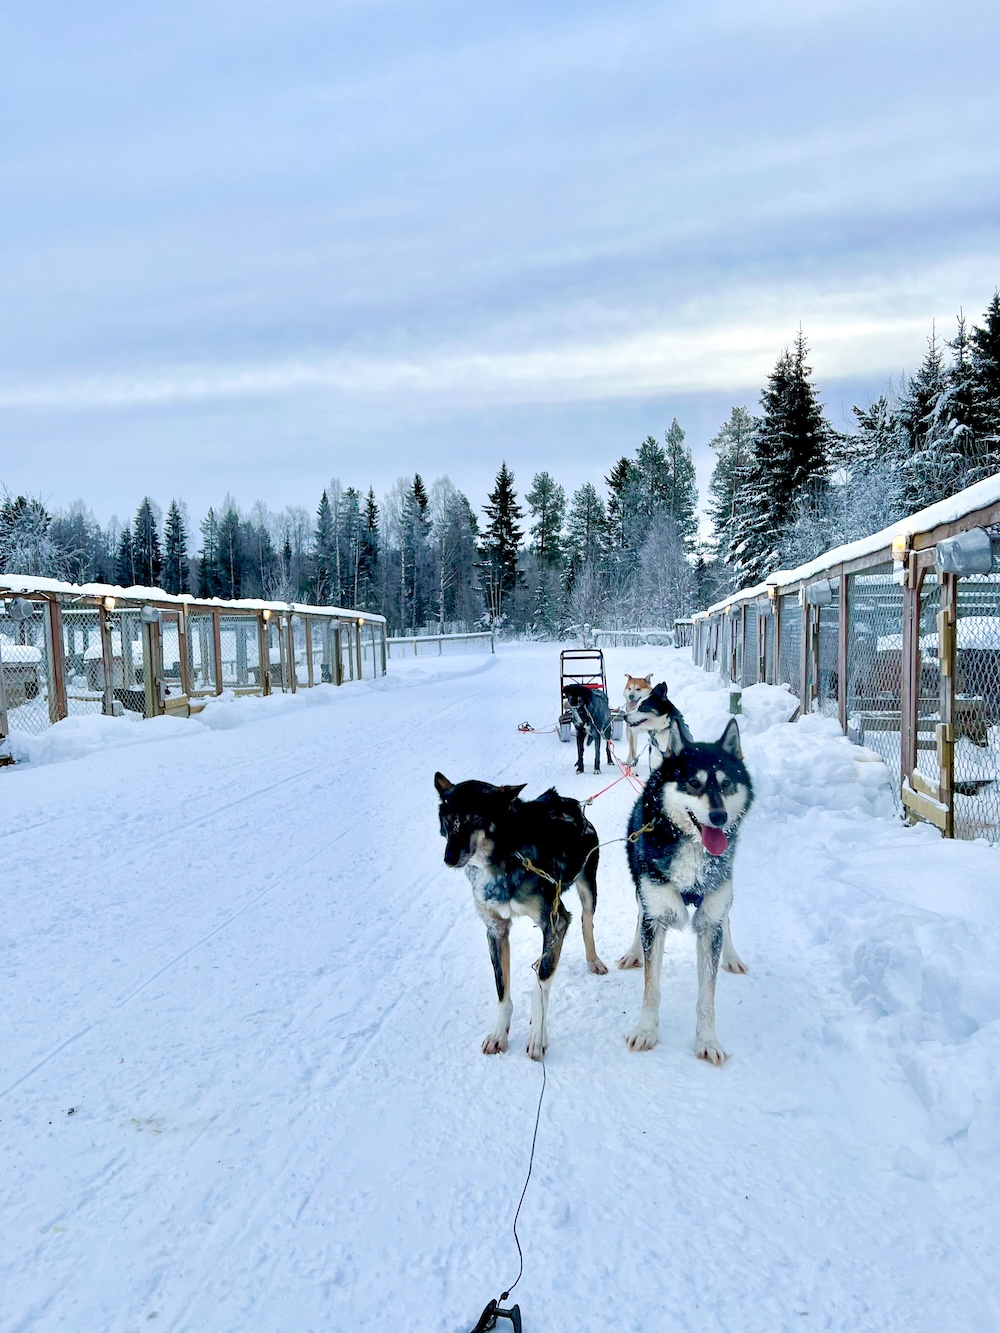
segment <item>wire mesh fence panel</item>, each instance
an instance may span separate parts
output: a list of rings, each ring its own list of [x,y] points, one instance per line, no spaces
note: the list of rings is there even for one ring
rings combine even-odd
[[[357,627],[348,623],[341,623],[341,668],[343,681],[349,681],[355,679],[356,669],[356,660],[354,635]]]
[[[914,678],[918,683],[915,715],[916,727],[916,769],[929,783],[936,786],[941,778],[937,750],[936,727],[941,718],[940,703],[939,641],[937,616],[941,606],[941,589],[935,571],[927,571],[921,584],[919,602],[918,658]]]
[[[741,683],[745,687],[758,683],[758,619],[756,607],[752,605],[746,608],[744,624],[745,625],[741,668]]]
[[[733,646],[732,617],[728,616],[723,617],[721,633],[721,644],[719,670],[721,678],[725,681],[731,680],[732,672],[732,652]]]
[[[292,665],[295,675],[295,679],[297,687],[309,687],[309,677],[306,644],[307,629],[302,617],[293,616],[291,621],[293,661]]]
[[[282,636],[280,623],[272,618],[266,624],[266,634],[270,687],[271,691],[281,691],[286,687],[282,646]]]
[[[181,668],[181,646],[179,616],[174,614],[163,614],[160,627],[161,678],[167,697],[177,696],[183,693],[183,680]]]
[[[96,608],[69,608],[62,609],[63,663],[68,716],[77,716],[104,712],[105,703],[105,676],[102,645],[100,613]]]
[[[892,776],[891,789],[898,809],[900,804],[897,776],[900,769],[901,702],[904,589],[893,581],[890,563],[848,577],[847,712],[849,736],[881,755]]]
[[[37,734],[45,730],[52,722],[49,706],[50,678],[48,664],[48,640],[49,624],[47,603],[19,597],[17,601],[33,612],[25,619],[17,619],[11,612],[11,605],[0,603],[0,656],[9,730]]]
[[[261,685],[259,622],[255,615],[224,615],[220,617],[221,677],[223,687],[244,690],[258,689]]]
[[[146,717],[147,704],[145,687],[144,648],[139,608],[121,608],[108,614],[111,641],[112,685],[113,707],[116,716]]]
[[[958,581],[957,603],[953,781],[955,836],[965,838],[984,837],[993,842],[1000,842],[1000,571],[985,575],[966,576]]]
[[[331,622],[327,619],[310,619],[309,630],[312,640],[313,684],[334,683],[334,666],[331,655]]]
[[[839,716],[839,674],[838,663],[840,614],[839,601],[839,579],[832,579],[831,584],[832,598],[830,602],[819,607],[818,626],[818,674],[816,684],[817,710],[826,716],[835,717]]]
[[[216,688],[216,672],[213,615],[194,612],[188,616],[188,672],[191,692],[195,694],[215,693]]]
[[[782,594],[780,601],[780,620],[778,654],[778,668],[777,683],[789,685],[797,697],[800,689],[801,671],[801,653],[802,611],[798,593]]]
[[[362,676],[374,678],[378,673],[378,664],[380,660],[376,626],[372,624],[367,624],[361,629],[362,647]]]
[[[764,615],[764,653],[765,671],[764,680],[770,683],[774,683],[775,675],[774,642],[775,629],[774,614],[769,606]]]

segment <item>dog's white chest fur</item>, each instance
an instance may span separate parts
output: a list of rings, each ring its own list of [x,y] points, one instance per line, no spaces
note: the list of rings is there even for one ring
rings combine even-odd
[[[704,861],[704,852],[700,837],[689,837],[685,836],[678,847],[670,864],[670,876],[672,884],[682,891],[693,889],[700,879]]]

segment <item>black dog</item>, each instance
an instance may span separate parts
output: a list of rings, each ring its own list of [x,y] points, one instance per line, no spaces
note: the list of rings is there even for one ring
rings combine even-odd
[[[726,1057],[718,1041],[715,1026],[715,988],[719,963],[726,970],[742,974],[748,970],[733,950],[728,920],[732,897],[732,868],[739,825],[752,804],[754,790],[742,758],[737,722],[731,719],[718,743],[694,743],[675,718],[671,726],[669,744],[660,766],[652,773],[632,811],[626,849],[639,903],[639,924],[632,948],[618,963],[623,967],[639,966],[641,956],[646,972],[641,1018],[628,1040],[631,1050],[650,1050],[658,1040],[661,965],[666,930],[687,924],[687,907],[695,907],[692,923],[697,936],[698,984],[696,1056],[720,1066]]]
[[[625,720],[629,730],[630,738],[640,734],[648,737],[649,746],[648,757],[650,773],[659,767],[669,746],[671,725],[675,720],[686,741],[693,744],[693,739],[682,714],[668,697],[668,688],[665,682],[660,682],[643,698],[627,711]]]
[[[563,890],[575,882],[583,908],[582,929],[589,970],[600,975],[608,971],[595,950],[593,924],[597,895],[598,834],[584,815],[580,803],[549,790],[532,802],[518,799],[524,785],[498,787],[478,780],[451,784],[439,771],[433,780],[440,797],[440,832],[448,840],[443,858],[448,866],[466,869],[477,910],[485,923],[498,996],[497,1021],[481,1045],[485,1055],[506,1051],[511,1018],[509,930],[512,916],[525,915],[543,930],[542,954],[536,965],[538,983],[534,992],[527,1054],[534,1059],[542,1059],[547,1048],[546,1015],[549,991],[571,917],[562,899]]]
[[[570,684],[565,687],[563,693],[575,724],[578,755],[576,770],[579,774],[584,772],[584,753],[587,742],[593,740],[595,756],[594,773],[601,772],[600,753],[601,738],[604,738],[608,764],[613,761],[610,747],[612,724],[609,702],[605,691],[577,684]]]

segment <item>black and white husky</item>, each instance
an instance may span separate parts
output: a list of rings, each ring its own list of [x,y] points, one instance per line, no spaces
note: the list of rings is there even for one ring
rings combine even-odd
[[[651,773],[659,767],[670,743],[671,725],[676,722],[686,740],[691,742],[692,738],[681,713],[668,697],[668,688],[665,682],[660,682],[628,709],[625,720],[629,730],[630,755],[633,751],[634,737],[644,735],[648,740],[648,760]]]
[[[631,950],[618,962],[621,967],[645,966],[645,983],[640,1021],[627,1039],[631,1050],[650,1050],[658,1041],[661,966],[666,930],[685,926],[689,907],[695,908],[692,923],[696,934],[698,989],[695,1053],[700,1058],[720,1066],[726,1057],[715,1032],[715,993],[718,965],[733,973],[748,971],[733,949],[728,920],[732,897],[732,867],[739,827],[753,800],[752,784],[742,758],[737,723],[731,719],[718,743],[694,743],[674,718],[662,764],[651,775],[630,816],[627,855],[639,903],[639,925]]]
[[[512,916],[526,916],[542,929],[543,941],[533,998],[527,1054],[533,1059],[542,1059],[547,1048],[546,1014],[550,987],[571,918],[563,900],[563,890],[575,883],[582,905],[582,930],[589,971],[602,975],[608,971],[595,949],[593,925],[597,896],[598,833],[584,815],[581,804],[550,789],[531,802],[518,799],[524,785],[498,786],[475,780],[453,784],[438,771],[434,780],[440,799],[440,832],[447,840],[444,856],[445,865],[466,870],[477,911],[485,923],[498,996],[497,1023],[481,1043],[485,1055],[507,1051],[511,1018],[509,933]]]
[[[586,745],[592,740],[594,745],[594,773],[601,772],[600,753],[601,739],[605,742],[607,762],[612,763],[611,747],[612,721],[608,698],[605,691],[577,684],[570,684],[565,687],[563,693],[575,725],[578,755],[576,769],[578,773],[584,773],[584,753]]]

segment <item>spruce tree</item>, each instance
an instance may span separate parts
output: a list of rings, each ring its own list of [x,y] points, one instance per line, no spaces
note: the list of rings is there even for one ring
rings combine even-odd
[[[586,481],[573,495],[567,525],[567,547],[573,571],[588,565],[596,567],[602,554],[608,530],[608,520],[602,500],[592,483]]]
[[[534,475],[531,489],[527,492],[525,498],[534,520],[530,530],[535,554],[542,569],[558,567],[563,560],[562,529],[565,518],[566,500],[564,488],[557,483],[546,470]]]
[[[163,586],[168,593],[181,594],[189,591],[189,577],[186,528],[181,510],[176,500],[172,500],[168,510],[165,526],[165,547],[163,569]]]
[[[221,580],[219,564],[219,525],[214,509],[210,507],[200,526],[202,545],[198,555],[198,597],[209,598],[219,596]]]
[[[328,605],[332,601],[339,604],[340,588],[333,592],[333,584],[336,534],[328,494],[324,488],[317,511],[317,519],[313,543],[313,578],[316,600],[319,605]]]
[[[900,401],[899,418],[905,454],[904,467],[906,472],[905,503],[907,512],[912,513],[945,497],[958,488],[962,470],[962,460],[955,448],[955,442],[939,409],[947,397],[948,374],[933,326],[925,355],[918,371],[904,386]]]
[[[218,526],[218,559],[217,563],[219,586],[218,596],[228,599],[236,599],[242,597],[243,565],[243,536],[240,517],[238,511],[233,504],[229,503]]]
[[[379,574],[379,532],[380,516],[373,489],[369,487],[362,516],[359,541],[358,590],[356,605],[361,609],[375,609]]]
[[[633,463],[626,457],[622,457],[614,465],[605,480],[609,493],[606,515],[606,534],[609,547],[623,549],[628,545],[627,533],[630,517],[630,506],[633,490]]]
[[[134,557],[132,528],[126,526],[122,531],[117,550],[114,574],[116,584],[121,587],[130,587],[136,585],[136,574]]]
[[[838,435],[825,420],[810,378],[811,368],[806,364],[807,344],[801,328],[793,351],[783,350],[761,395],[762,416],[755,437],[754,456],[740,503],[741,517],[734,530],[728,561],[738,573],[742,583],[757,583],[781,564],[781,544],[798,516],[800,502],[808,495],[813,504],[821,503],[828,476],[830,451]]]
[[[710,545],[711,552],[717,560],[725,561],[739,516],[741,488],[746,484],[753,455],[754,439],[759,421],[744,407],[733,406],[728,419],[710,442],[710,447],[717,451],[717,459],[709,485],[708,514],[713,526],[713,534]]]
[[[505,602],[518,584],[518,548],[524,532],[517,525],[523,514],[517,502],[513,476],[504,461],[497,475],[494,488],[489,494],[484,510],[488,520],[481,546],[482,565],[489,612],[495,622],[503,616]]]
[[[132,553],[135,581],[139,586],[152,587],[158,586],[162,569],[162,555],[156,521],[149,496],[144,498],[135,516],[133,527],[133,549]]]
[[[675,417],[665,437],[666,491],[662,507],[667,516],[671,518],[687,552],[693,551],[698,526],[696,473],[690,448],[684,445],[685,433]]]
[[[995,291],[985,313],[983,326],[975,325],[969,339],[973,379],[975,428],[982,447],[982,465],[986,473],[1000,472],[1000,292]]]

